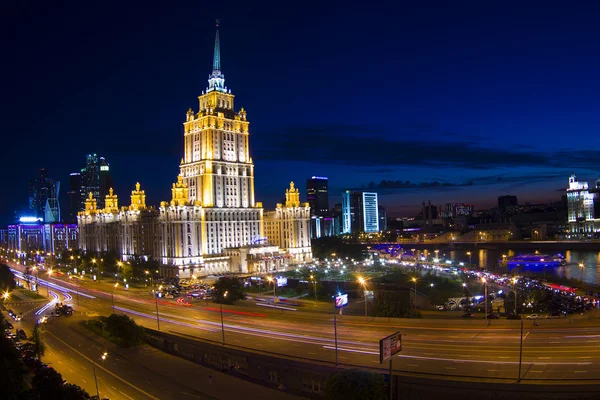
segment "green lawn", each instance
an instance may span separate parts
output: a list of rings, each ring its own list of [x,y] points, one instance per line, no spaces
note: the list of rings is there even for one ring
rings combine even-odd
[[[26,296],[31,298],[34,299],[44,299],[45,297],[37,293],[26,289],[23,289],[19,291]]]

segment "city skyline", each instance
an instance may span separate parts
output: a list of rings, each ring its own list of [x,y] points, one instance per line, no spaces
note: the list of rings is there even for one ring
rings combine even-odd
[[[340,202],[343,190],[362,189],[378,192],[390,215],[416,215],[423,200],[439,205],[452,202],[472,203],[478,209],[494,206],[499,195],[517,195],[521,203],[559,201],[572,171],[584,180],[594,180],[600,170],[595,160],[597,142],[593,77],[598,64],[591,9],[527,8],[497,10],[490,6],[402,10],[401,25],[382,11],[361,10],[351,5],[333,16],[334,8],[325,7],[319,16],[302,11],[286,18],[272,18],[274,10],[240,8],[231,13],[218,8],[208,8],[200,21],[188,7],[164,16],[154,6],[143,10],[124,7],[119,15],[87,6],[54,9],[34,8],[23,5],[10,10],[19,39],[7,44],[13,78],[8,86],[9,103],[3,109],[3,129],[13,133],[10,144],[27,152],[29,161],[6,179],[13,192],[0,203],[5,219],[26,202],[26,183],[39,168],[46,168],[51,178],[65,182],[86,153],[104,154],[115,174],[115,192],[125,196],[138,181],[147,189],[149,205],[168,197],[168,188],[182,155],[181,131],[186,109],[194,105],[210,68],[215,17],[222,17],[221,39],[223,67],[229,85],[238,95],[236,102],[248,111],[257,178],[256,197],[271,209],[280,199],[280,188],[315,175],[329,177],[331,204]],[[417,187],[377,187],[382,180],[416,182]],[[20,163],[21,151],[4,156],[4,171]],[[16,26],[25,19],[32,19],[31,30]],[[93,16],[83,22],[77,17],[84,14]],[[557,23],[568,33],[559,35]],[[64,31],[53,29],[55,23],[64,27]],[[162,21],[155,28],[149,21]],[[576,133],[578,141],[568,141]]]

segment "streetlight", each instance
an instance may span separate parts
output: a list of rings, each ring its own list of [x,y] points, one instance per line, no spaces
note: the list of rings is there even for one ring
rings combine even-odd
[[[315,305],[317,303],[317,299],[316,284],[316,277],[315,279],[314,275],[310,275],[310,279],[312,280],[314,288]]]
[[[223,317],[223,311],[222,307],[223,301],[227,296],[228,295],[228,291],[225,291],[223,295],[223,297],[220,301],[220,311],[222,330],[222,344],[224,347],[225,343],[224,322]]]
[[[97,379],[95,365],[96,367],[96,364],[92,358],[93,370],[94,376],[96,389],[97,391],[97,398],[100,399],[100,398]],[[108,352],[104,352],[101,357],[102,361],[104,361],[107,357]]]
[[[416,287],[417,285],[417,281],[416,277],[414,277],[411,279],[413,283],[414,281],[414,308],[416,311],[416,299],[417,291]]]
[[[112,304],[112,313],[114,314],[115,305],[114,302],[114,292],[118,286],[118,282],[117,281],[114,285],[114,288],[111,294]]]
[[[472,268],[472,254],[469,250],[466,254],[469,256],[469,268]]]
[[[487,306],[487,282],[485,277],[481,279],[484,284],[484,298],[485,314],[484,318],[487,326],[487,313],[488,315]]]
[[[583,270],[585,266],[584,263],[579,263],[579,265],[578,265],[580,269],[580,280],[583,281]]]
[[[151,283],[151,287],[153,290],[153,275],[147,270],[145,270],[145,274],[150,276]],[[197,279],[195,278],[197,277],[193,276],[194,279]]]
[[[48,286],[49,280],[53,272],[52,268],[51,270],[50,268],[47,273],[48,277],[47,276],[48,281],[46,282],[47,292],[47,298],[49,295],[49,284]]]
[[[358,279],[358,282],[362,285],[363,289],[364,298],[365,306],[365,317],[367,317],[367,305],[366,286],[366,281],[361,275]]]
[[[5,301],[8,300],[9,296],[10,296],[9,293],[10,292],[4,292],[3,296],[2,296]]]
[[[158,296],[155,296],[156,313],[157,323],[157,330],[160,331],[159,311],[158,308]]]
[[[513,278],[512,283],[513,281],[513,285],[515,297],[515,305],[514,310],[516,316],[517,314],[517,286],[518,280],[517,278]]]

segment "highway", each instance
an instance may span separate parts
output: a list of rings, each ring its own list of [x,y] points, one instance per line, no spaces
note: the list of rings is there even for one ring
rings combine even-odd
[[[534,382],[587,381],[596,380],[600,372],[600,326],[597,314],[587,313],[585,319],[541,320],[538,327],[531,321],[524,321],[521,352],[521,321],[493,320],[487,328],[483,319],[434,319],[410,320],[365,319],[358,317],[337,315],[337,360],[339,364],[361,366],[386,370],[388,366],[379,364],[379,339],[397,331],[403,332],[403,351],[394,360],[394,371],[412,374],[497,380],[509,382],[517,381],[520,366],[522,380]],[[306,360],[336,362],[333,315],[256,308],[252,313],[247,307],[223,306],[223,323],[226,344]],[[167,300],[158,300],[159,322],[156,317],[156,302],[151,298],[118,291],[114,294],[114,312],[122,312],[134,317],[139,324],[154,329],[160,324],[160,330],[190,336],[221,343],[222,338],[220,309],[218,304],[186,306]],[[109,315],[112,311],[113,295],[77,285],[52,278],[51,288],[73,294],[76,289],[80,296],[79,308],[73,299],[75,309],[100,315]]]

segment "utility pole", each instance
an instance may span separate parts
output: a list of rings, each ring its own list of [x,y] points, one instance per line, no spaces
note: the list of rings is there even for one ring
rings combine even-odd
[[[521,370],[522,360],[523,340],[523,320],[521,320],[520,337],[520,351],[519,358],[518,377],[518,383],[520,383],[521,379]]]

